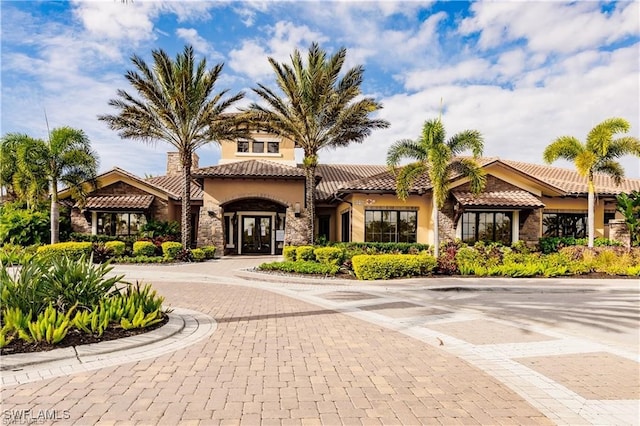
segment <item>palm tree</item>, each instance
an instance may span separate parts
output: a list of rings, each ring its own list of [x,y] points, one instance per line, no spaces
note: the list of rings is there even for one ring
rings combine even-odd
[[[25,138],[17,147],[16,159],[17,163],[17,176],[13,179],[31,184],[31,195],[42,186],[41,182],[45,179],[48,183],[50,199],[51,238],[51,244],[59,242],[59,218],[58,185],[62,184],[70,188],[74,198],[78,199],[82,197],[82,182],[94,182],[97,173],[98,163],[98,156],[91,148],[90,142],[84,131],[66,127],[61,127],[52,130],[48,143],[39,139]]]
[[[205,58],[196,64],[192,47],[187,45],[173,60],[162,50],[152,50],[153,62],[152,69],[138,55],[133,55],[131,59],[136,69],[129,71],[124,75],[140,97],[135,97],[123,90],[117,90],[118,99],[110,100],[109,105],[119,110],[118,115],[100,115],[99,119],[105,121],[111,129],[119,132],[119,136],[126,139],[135,139],[150,143],[160,140],[168,143],[178,150],[182,166],[181,225],[181,239],[184,248],[191,247],[191,170],[193,153],[200,147],[208,143],[234,139],[247,135],[239,124],[242,117],[224,112],[245,95],[241,92],[223,100],[229,90],[223,90],[214,94],[216,84],[224,65],[219,63],[209,70]]]
[[[408,197],[410,189],[414,181],[424,173],[428,173],[432,187],[434,231],[434,254],[437,258],[439,254],[439,218],[438,211],[443,208],[449,194],[449,178],[454,174],[469,178],[472,192],[478,193],[483,190],[485,183],[485,174],[475,160],[481,156],[483,151],[483,139],[479,131],[473,130],[466,130],[458,133],[447,140],[445,130],[440,118],[429,120],[424,123],[421,136],[416,140],[403,139],[396,142],[391,146],[387,154],[387,165],[395,170],[403,159],[416,160],[399,169],[396,176],[396,191],[399,198],[404,200]],[[468,150],[472,151],[472,158],[464,158],[456,157]]]
[[[254,102],[249,108],[253,118],[260,126],[292,140],[304,150],[303,166],[305,174],[305,202],[307,225],[307,241],[313,244],[314,236],[315,194],[315,173],[318,163],[318,153],[322,148],[346,146],[353,142],[362,142],[375,129],[388,127],[390,123],[381,119],[371,119],[370,114],[382,108],[381,104],[368,97],[361,97],[360,86],[363,80],[364,67],[356,66],[350,69],[340,78],[340,73],[346,57],[346,49],[342,48],[329,58],[316,42],[311,44],[305,65],[300,52],[296,49],[291,57],[291,65],[278,63],[272,58],[268,58],[276,76],[276,83],[282,95],[261,84],[253,90],[266,103],[265,107]]]
[[[563,136],[559,137],[546,147],[543,156],[545,163],[551,163],[560,158],[574,162],[578,174],[587,179],[588,193],[588,246],[593,247],[594,239],[595,219],[594,215],[596,190],[594,182],[594,173],[603,173],[610,176],[618,186],[625,174],[621,164],[614,160],[625,155],[635,155],[640,157],[640,142],[636,137],[626,136],[613,139],[615,134],[629,132],[630,124],[622,118],[609,118],[598,124],[590,131],[584,144],[574,137],[570,136]]]
[[[39,179],[33,180],[28,179],[35,174],[19,173],[18,169],[17,154],[19,146],[32,142],[32,138],[25,134],[15,133],[8,133],[0,141],[0,196],[6,195],[8,200],[17,200],[26,203],[28,208],[32,208],[40,200],[46,197],[48,190],[48,183],[45,177],[40,174],[34,175]]]

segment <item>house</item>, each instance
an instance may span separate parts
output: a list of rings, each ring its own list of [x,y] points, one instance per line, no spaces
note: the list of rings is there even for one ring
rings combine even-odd
[[[295,162],[295,142],[258,131],[251,139],[223,142],[219,165],[199,168],[195,157],[192,189],[194,236],[198,246],[215,245],[220,254],[280,254],[284,245],[305,243],[306,217],[304,172]],[[477,196],[471,193],[468,180],[460,176],[451,176],[449,199],[439,215],[440,240],[459,238],[466,242],[497,241],[507,244],[518,241],[535,244],[541,236],[586,236],[587,220],[587,184],[575,171],[497,158],[483,158],[479,161],[488,176],[485,191]],[[331,241],[434,242],[431,184],[426,174],[417,179],[404,202],[396,197],[394,174],[384,165],[320,164],[316,176],[316,216],[314,229],[317,236]],[[117,168],[99,177],[99,189],[91,194],[82,210],[77,205],[74,211],[74,228],[81,227],[85,233],[134,233],[136,224],[143,220],[179,220],[180,202],[179,162],[176,153],[169,153],[167,176],[142,179]],[[616,217],[616,194],[640,189],[640,179],[626,179],[617,187],[610,177],[598,175],[596,179],[597,196],[595,212],[595,236],[615,236],[626,227]],[[121,220],[123,228],[112,223]]]
[[[71,225],[74,232],[123,236],[136,235],[142,225],[150,220],[167,221],[180,221],[181,209],[181,189],[180,160],[177,153],[169,153],[167,157],[167,172],[164,176],[141,178],[118,167],[112,169],[96,177],[96,188],[92,189],[87,183],[84,189],[89,193],[82,205],[72,201],[70,189],[64,189],[59,192],[59,199],[71,206]],[[197,232],[199,211],[202,204],[202,189],[195,183],[191,188],[192,225],[194,236]],[[194,155],[194,168],[198,167],[198,156]]]

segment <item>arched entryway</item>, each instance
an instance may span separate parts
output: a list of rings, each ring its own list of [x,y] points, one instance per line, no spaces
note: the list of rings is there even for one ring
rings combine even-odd
[[[284,243],[285,218],[287,206],[279,202],[261,198],[246,198],[240,200],[236,200],[223,204],[224,218],[223,228],[225,239],[225,254],[281,254]]]

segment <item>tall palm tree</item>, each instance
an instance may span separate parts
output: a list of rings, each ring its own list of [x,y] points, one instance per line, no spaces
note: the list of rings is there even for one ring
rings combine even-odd
[[[82,198],[82,182],[94,182],[98,167],[98,154],[91,149],[91,144],[84,131],[66,127],[54,128],[47,143],[39,139],[26,138],[17,148],[16,156],[18,175],[23,175],[17,178],[37,186],[44,178],[48,182],[50,198],[51,244],[59,242],[59,218],[58,185],[62,184],[70,188],[75,199]]]
[[[370,115],[383,107],[371,97],[361,97],[360,86],[363,80],[364,66],[356,66],[346,71],[341,78],[340,74],[346,57],[346,49],[342,48],[329,58],[316,42],[310,45],[305,64],[299,50],[295,50],[291,57],[291,64],[279,63],[272,58],[267,58],[275,73],[279,93],[261,84],[253,90],[267,105],[252,104],[249,109],[253,118],[259,125],[294,141],[296,145],[304,150],[303,166],[305,174],[305,202],[307,225],[307,241],[313,243],[314,236],[315,194],[315,174],[318,163],[318,152],[323,148],[346,146],[353,142],[362,142],[375,129],[388,127],[389,123],[383,119],[370,119]]]
[[[181,223],[181,239],[184,248],[191,247],[191,170],[193,153],[200,147],[211,142],[219,142],[245,136],[246,132],[239,124],[241,119],[239,115],[224,112],[245,95],[241,92],[224,99],[229,90],[223,90],[214,94],[216,84],[224,65],[219,63],[209,70],[205,58],[196,64],[193,47],[186,45],[173,61],[162,49],[152,51],[153,63],[152,68],[139,56],[133,55],[131,60],[137,70],[128,70],[125,77],[138,94],[137,98],[123,90],[117,90],[118,99],[110,100],[109,105],[118,109],[118,115],[100,115],[99,119],[105,121],[111,129],[119,132],[119,136],[126,139],[136,139],[149,144],[159,140],[168,143],[177,149],[182,164]]]
[[[408,197],[410,189],[415,180],[424,173],[428,173],[432,187],[434,231],[434,254],[437,258],[439,254],[439,209],[443,208],[449,194],[449,179],[454,174],[469,178],[472,191],[479,194],[484,188],[486,178],[483,171],[475,160],[483,154],[483,138],[478,130],[466,130],[458,133],[447,140],[445,130],[440,118],[429,120],[424,123],[421,136],[416,140],[405,139],[395,142],[390,148],[387,154],[387,165],[395,170],[403,159],[416,160],[402,167],[397,171],[396,180],[396,191],[399,198],[404,200]],[[466,150],[471,150],[473,158],[461,158],[456,156],[463,154]]]
[[[7,133],[0,141],[0,196],[6,195],[8,199],[21,201],[27,204],[27,208],[31,208],[35,206],[37,202],[44,199],[48,192],[48,183],[46,178],[39,173],[20,173],[18,169],[17,153],[20,146],[26,144],[33,143],[31,138],[26,134],[14,133]],[[31,175],[38,179],[30,179]],[[33,167],[30,163],[28,166]]]
[[[574,137],[570,136],[563,136],[559,137],[546,147],[543,156],[545,162],[551,163],[561,158],[573,162],[579,175],[586,178],[588,189],[588,246],[593,247],[594,240],[595,220],[594,214],[596,189],[594,182],[594,173],[603,173],[612,177],[618,186],[624,176],[624,171],[620,163],[614,160],[625,155],[640,156],[640,141],[636,137],[626,136],[614,139],[614,135],[628,132],[630,128],[629,122],[621,118],[609,118],[598,124],[590,131],[584,144]]]

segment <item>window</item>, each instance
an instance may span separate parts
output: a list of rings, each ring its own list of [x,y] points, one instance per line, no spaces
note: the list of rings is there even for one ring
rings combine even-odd
[[[237,144],[237,152],[241,152],[244,153],[249,152],[249,142],[247,141],[238,141]]]
[[[350,240],[350,211],[347,211],[341,214],[341,241],[344,242],[349,242]]]
[[[275,153],[275,154],[279,153],[279,142],[268,142],[267,145],[267,152],[270,153]]]
[[[587,213],[543,213],[543,236],[548,237],[564,237],[585,238],[586,236],[587,224]]]
[[[142,226],[147,223],[146,216],[142,213],[121,213],[99,212],[97,214],[97,233],[100,234],[115,236],[125,236],[138,234]]]
[[[365,213],[365,242],[402,242],[415,243],[417,240],[416,234],[417,226],[417,211],[375,210],[367,210]]]
[[[252,152],[255,153],[264,153],[264,142],[258,141],[254,141],[252,145],[253,145]]]
[[[466,243],[474,243],[478,241],[493,242],[499,242],[509,246],[512,242],[512,212],[464,212],[462,219],[462,240]]]

